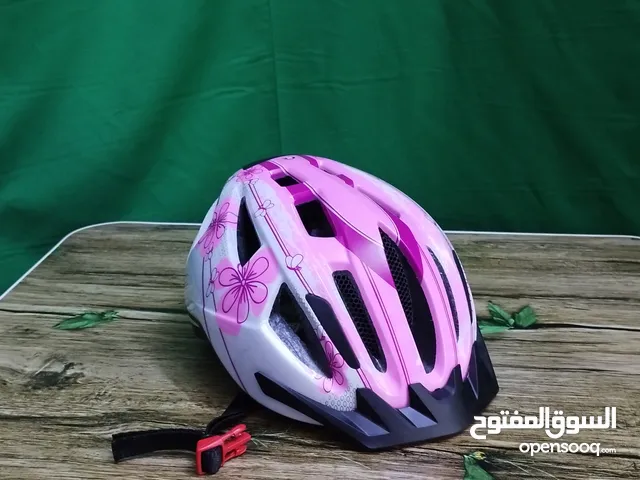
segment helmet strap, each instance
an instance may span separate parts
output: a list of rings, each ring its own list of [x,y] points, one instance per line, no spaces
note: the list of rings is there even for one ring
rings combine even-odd
[[[198,474],[214,474],[229,460],[243,454],[247,449],[246,444],[251,438],[244,425],[239,423],[252,411],[259,405],[244,391],[240,391],[221,415],[211,420],[205,429],[171,428],[117,433],[112,436],[112,450],[114,462],[118,463],[123,460],[155,452],[175,450],[195,452],[196,456],[196,468]]]

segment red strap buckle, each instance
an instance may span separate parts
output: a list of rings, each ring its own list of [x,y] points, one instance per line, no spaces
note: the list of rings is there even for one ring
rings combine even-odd
[[[204,438],[198,441],[196,447],[196,470],[198,475],[202,475],[206,473],[215,473],[228,461],[245,453],[247,449],[247,443],[251,440],[251,436],[246,430],[246,425],[240,424],[223,434]],[[207,453],[207,460],[203,462],[203,454]],[[207,464],[206,472],[203,467],[203,463]]]

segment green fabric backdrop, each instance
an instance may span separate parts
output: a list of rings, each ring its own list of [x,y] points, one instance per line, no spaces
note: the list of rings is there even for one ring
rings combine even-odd
[[[254,159],[282,153],[310,153],[336,158],[380,176],[417,199],[445,228],[590,233],[640,234],[639,188],[640,177],[640,2],[635,0],[123,0],[0,0],[0,293],[66,233],[87,224],[116,220],[201,221],[223,181],[239,166]]]

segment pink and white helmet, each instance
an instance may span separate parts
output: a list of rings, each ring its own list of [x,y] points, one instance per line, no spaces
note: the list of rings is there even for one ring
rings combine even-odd
[[[473,300],[462,266],[450,242],[436,223],[420,206],[397,189],[370,174],[326,158],[298,155],[273,158],[244,167],[230,178],[206,216],[188,255],[185,301],[195,325],[204,332],[226,369],[241,389],[261,405],[295,420],[336,428],[365,449],[374,450],[409,444],[462,432],[498,393],[498,386],[488,353],[477,326]]]

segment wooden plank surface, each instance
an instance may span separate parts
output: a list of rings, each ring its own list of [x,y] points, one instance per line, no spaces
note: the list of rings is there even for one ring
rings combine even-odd
[[[71,236],[0,302],[0,479],[170,479],[191,477],[194,472],[193,455],[165,454],[139,458],[115,465],[110,453],[110,436],[119,431],[175,425],[200,427],[222,411],[235,393],[236,388],[207,345],[193,336],[183,305],[184,261],[197,229],[193,226],[114,224],[87,229]],[[512,311],[529,303],[539,315],[538,328],[487,335],[486,340],[502,390],[485,414],[514,409],[534,415],[541,405],[563,410],[567,415],[601,415],[606,406],[617,406],[617,430],[585,430],[557,441],[599,442],[602,448],[616,448],[616,454],[539,453],[532,457],[518,450],[522,442],[552,442],[543,431],[508,430],[483,440],[472,439],[468,431],[453,438],[384,453],[367,454],[349,451],[323,430],[296,423],[273,414],[261,413],[246,420],[254,439],[246,455],[227,464],[215,478],[272,479],[463,479],[463,455],[480,449],[487,454],[495,478],[615,479],[640,477],[640,238],[473,234],[450,234],[467,271],[480,315],[485,315],[489,299]],[[52,328],[55,323],[77,312],[115,308],[121,317],[114,322],[83,331],[61,331]]]

